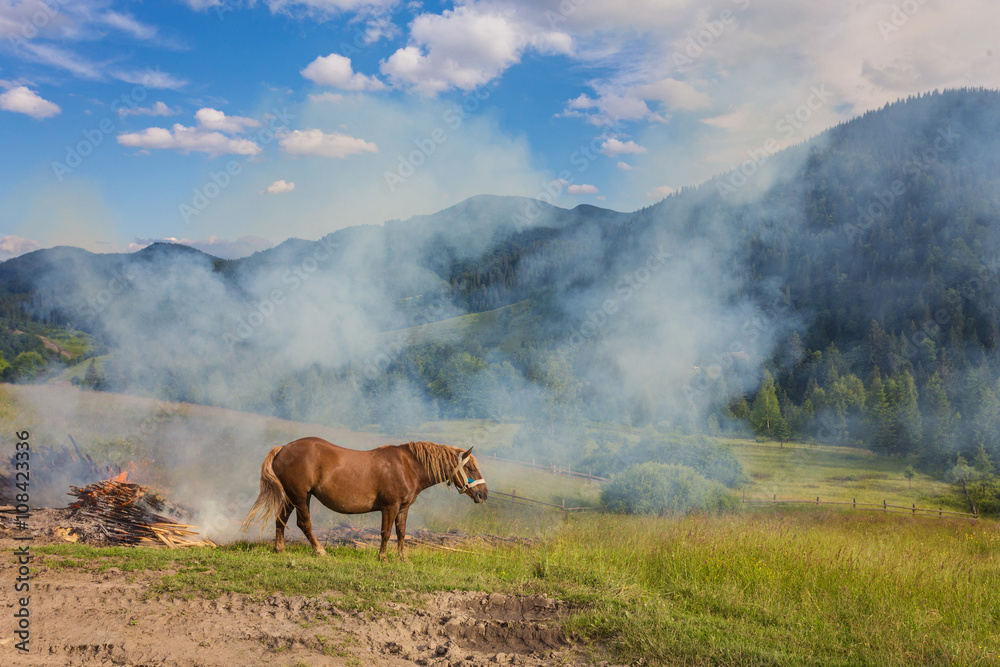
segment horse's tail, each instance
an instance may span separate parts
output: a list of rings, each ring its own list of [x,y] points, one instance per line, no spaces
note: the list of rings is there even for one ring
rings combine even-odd
[[[289,501],[280,481],[274,472],[272,465],[274,459],[283,447],[279,446],[273,448],[265,458],[261,466],[260,483],[260,492],[255,502],[242,523],[242,528],[244,532],[253,525],[259,523],[262,529],[266,529],[272,517],[279,518],[283,510]]]

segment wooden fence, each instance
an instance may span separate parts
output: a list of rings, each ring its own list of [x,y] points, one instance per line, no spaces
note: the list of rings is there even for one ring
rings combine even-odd
[[[497,496],[501,496],[500,500],[513,504],[529,506],[541,506],[556,509],[565,512],[584,511],[597,510],[597,507],[567,507],[564,498],[561,505],[527,498],[516,494],[517,493],[510,494],[494,491],[489,492],[490,497]]]
[[[856,510],[880,511],[888,513],[906,513],[917,516],[957,517],[971,519],[979,519],[978,510],[973,506],[975,511],[971,513],[929,508],[917,508],[914,504],[909,507],[888,503],[884,498],[882,503],[858,503],[855,497],[850,501],[822,501],[819,496],[814,500],[788,499],[777,499],[776,494],[770,499],[747,499],[744,491],[743,504],[800,504],[848,506]],[[563,468],[554,464],[547,465],[537,464],[535,460],[523,461],[517,458],[509,459],[488,454],[483,454],[479,458],[514,464],[555,474],[566,475],[602,483],[610,481],[610,479],[594,475],[589,471],[585,473],[574,471],[568,466]],[[565,500],[559,505],[536,500],[517,495],[491,491],[490,495],[501,496],[501,501],[528,506],[543,506],[567,512],[597,510],[597,507],[566,507]]]
[[[565,475],[597,482],[606,482],[610,479],[591,474],[593,471],[582,472],[572,470],[571,465],[564,467],[553,464],[547,465],[541,464],[537,464],[534,459],[530,461],[522,460],[515,457],[514,459],[503,458],[488,454],[482,454],[478,458],[514,464],[548,472],[554,474]]]
[[[874,503],[857,503],[856,498],[851,501],[823,501],[818,497],[814,500],[788,499],[777,499],[776,495],[769,499],[747,499],[744,492],[743,502],[747,504],[802,504],[847,506],[853,509],[900,513],[905,513],[922,516],[936,516],[940,517],[951,516],[972,519],[979,519],[978,512],[972,513],[949,511],[941,509],[917,508],[914,504],[909,507],[900,505],[890,504],[884,499],[882,504]]]

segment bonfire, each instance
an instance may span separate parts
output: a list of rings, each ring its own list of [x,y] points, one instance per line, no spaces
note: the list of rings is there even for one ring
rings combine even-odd
[[[79,499],[70,505],[70,519],[87,519],[111,544],[133,546],[165,546],[170,548],[217,545],[209,539],[195,539],[200,533],[197,526],[181,523],[159,512],[166,512],[175,515],[186,515],[185,510],[171,504],[145,487],[127,481],[128,469],[113,478],[82,487],[71,486],[69,494]]]

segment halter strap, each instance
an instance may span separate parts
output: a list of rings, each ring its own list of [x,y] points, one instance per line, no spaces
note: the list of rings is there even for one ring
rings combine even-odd
[[[459,479],[468,480],[460,487],[456,483],[456,489],[460,494],[471,488],[480,484],[485,484],[485,480],[481,478],[477,480],[473,480],[468,477],[464,469],[465,466],[471,457],[471,454],[466,455],[460,454],[458,463],[449,478],[448,483],[451,484],[453,480],[460,471]]]

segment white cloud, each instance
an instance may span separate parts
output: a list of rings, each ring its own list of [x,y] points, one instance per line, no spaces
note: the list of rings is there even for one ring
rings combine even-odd
[[[393,0],[264,0],[273,13],[282,13],[316,15],[323,18],[332,14],[337,14],[342,12],[361,11],[374,7],[376,8],[393,4]]]
[[[626,171],[634,170],[633,166],[623,161],[619,161],[616,166],[620,169]]]
[[[596,186],[589,184],[570,184],[567,189],[567,193],[571,195],[581,195],[596,194],[600,191]]]
[[[602,143],[600,150],[601,153],[609,157],[613,157],[624,154],[631,154],[646,153],[647,149],[631,140],[624,142],[615,138],[611,138]]]
[[[221,7],[225,5],[225,0],[183,0],[183,2],[195,11],[201,11],[217,7]]]
[[[210,131],[216,131],[231,134],[237,134],[243,132],[250,127],[260,127],[260,122],[250,118],[235,116],[226,116],[225,112],[210,108],[201,108],[196,112],[195,117],[201,127]]]
[[[133,16],[113,11],[107,11],[100,18],[101,22],[129,34],[135,38],[141,40],[147,40],[156,36],[157,30],[155,27],[144,24],[134,18]]]
[[[131,108],[125,107],[119,108],[119,115],[137,115],[160,116],[168,116],[177,115],[182,112],[178,109],[173,109],[168,106],[162,101],[158,101],[150,107],[135,107]]]
[[[36,241],[15,235],[0,236],[0,261],[4,261],[41,248],[40,244]]]
[[[313,155],[336,158],[345,158],[349,156],[365,152],[379,152],[376,144],[338,132],[325,133],[317,128],[307,130],[296,130],[282,135],[279,141],[280,145],[285,152],[295,155]]]
[[[227,136],[221,132],[211,131],[199,127],[193,128],[176,123],[171,129],[152,127],[139,132],[122,134],[117,137],[118,144],[130,147],[152,149],[172,149],[187,154],[191,152],[203,152],[212,155],[234,154],[239,155],[258,155],[262,149],[251,140]]]
[[[677,192],[676,189],[666,185],[655,188],[652,192],[646,192],[646,197],[661,199],[665,198]]]
[[[336,104],[345,100],[346,98],[343,94],[327,92],[326,93],[316,94],[310,94],[308,97],[311,102],[318,103],[329,103]]]
[[[573,41],[568,34],[521,22],[511,12],[498,9],[481,9],[476,6],[466,5],[438,14],[421,13],[410,25],[409,45],[398,50],[382,63],[381,69],[394,83],[411,87],[424,95],[432,95],[451,89],[472,90],[485,84],[502,74],[509,67],[519,62],[523,52],[529,48],[542,53],[571,53]]]
[[[727,113],[721,114],[715,116],[702,119],[702,122],[708,125],[722,129],[731,130],[746,129],[754,124],[757,116],[751,106],[747,104]]]
[[[205,107],[196,112],[197,127],[188,127],[178,123],[173,125],[171,129],[153,127],[137,132],[121,134],[117,139],[121,145],[143,149],[173,149],[187,154],[193,151],[207,153],[213,156],[226,154],[245,155],[257,155],[263,151],[254,141],[245,138],[226,135],[235,135],[245,132],[248,128],[260,126],[260,122],[254,119],[237,116],[228,116],[222,111]]]
[[[684,111],[694,111],[710,107],[712,103],[711,97],[706,93],[698,90],[691,83],[674,79],[669,77],[636,88],[637,94],[646,100],[653,99],[661,101],[669,109],[674,109]]]
[[[353,91],[372,90],[381,90],[386,87],[384,83],[375,77],[353,72],[350,58],[333,53],[327,56],[319,56],[300,72],[302,76],[319,84]]]
[[[295,189],[295,182],[286,182],[284,179],[273,182],[263,191],[259,194],[282,194],[290,192]]]
[[[185,87],[188,82],[183,79],[162,71],[157,68],[148,68],[144,70],[116,70],[110,72],[111,76],[127,83],[137,84],[150,89],[164,89],[179,90]]]
[[[42,119],[56,115],[61,112],[61,108],[54,103],[44,99],[36,93],[25,86],[15,86],[0,94],[0,109],[13,112],[26,114],[36,119]]]
[[[34,60],[58,68],[66,70],[81,78],[88,79],[101,79],[103,75],[100,67],[90,62],[86,59],[72,52],[47,44],[40,44],[29,41],[21,45],[23,52],[29,54],[29,59]]]

